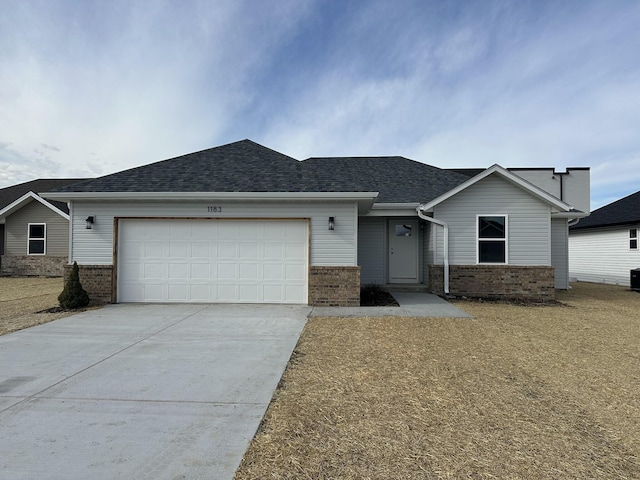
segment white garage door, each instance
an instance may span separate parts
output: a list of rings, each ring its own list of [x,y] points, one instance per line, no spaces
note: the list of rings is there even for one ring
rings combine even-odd
[[[119,224],[118,259],[118,287],[117,296],[119,302],[210,302],[233,303],[307,303],[308,225],[306,221],[259,220],[226,220],[122,219]]]

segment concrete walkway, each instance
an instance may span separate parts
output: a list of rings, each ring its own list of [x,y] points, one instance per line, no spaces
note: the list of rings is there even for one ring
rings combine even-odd
[[[305,306],[191,305],[146,305],[125,304],[108,306],[0,337],[0,479],[93,479],[231,479],[265,412],[311,310]]]
[[[313,307],[310,317],[384,317],[389,316],[434,317],[459,318],[474,318],[470,314],[454,306],[445,300],[435,295],[424,292],[390,290],[390,292],[400,305],[399,307]]]

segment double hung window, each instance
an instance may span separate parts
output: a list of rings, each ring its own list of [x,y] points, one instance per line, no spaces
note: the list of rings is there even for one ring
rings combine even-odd
[[[637,250],[638,248],[638,230],[637,228],[633,228],[629,230],[629,248],[632,250]]]
[[[44,255],[46,252],[46,224],[41,224],[30,223],[28,226],[28,249],[27,251],[28,255]]]
[[[478,263],[487,263],[506,264],[508,259],[507,255],[508,249],[507,242],[508,238],[507,233],[508,228],[506,215],[477,215],[477,257]]]

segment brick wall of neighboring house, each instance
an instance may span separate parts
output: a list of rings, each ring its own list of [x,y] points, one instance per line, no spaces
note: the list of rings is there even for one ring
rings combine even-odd
[[[113,267],[109,265],[79,265],[79,276],[82,287],[86,290],[90,298],[92,304],[112,303],[112,277]],[[72,265],[66,265],[64,276],[66,280],[71,270]]]
[[[478,265],[450,265],[449,287],[450,294],[458,296],[513,299],[522,299],[540,301],[546,301],[555,299],[554,276],[554,267],[550,266]],[[429,279],[430,291],[437,294],[444,294],[444,270],[442,265],[429,265]]]
[[[309,288],[308,303],[312,306],[360,306],[360,266],[311,266],[309,270]]]
[[[25,276],[43,276],[60,277],[64,275],[64,270],[68,260],[68,256],[31,255],[3,255],[0,264],[0,274],[4,275]]]

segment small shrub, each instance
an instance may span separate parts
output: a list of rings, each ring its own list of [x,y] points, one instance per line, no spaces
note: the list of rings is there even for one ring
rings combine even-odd
[[[64,289],[58,298],[61,307],[68,309],[77,309],[88,305],[90,300],[87,292],[83,288],[80,282],[79,275],[79,269],[77,263],[75,260],[68,278],[65,283]]]

